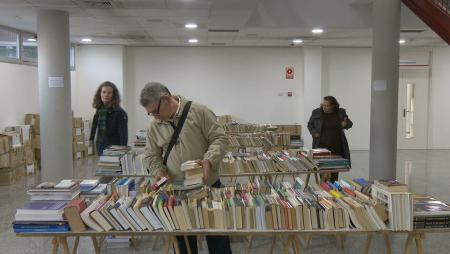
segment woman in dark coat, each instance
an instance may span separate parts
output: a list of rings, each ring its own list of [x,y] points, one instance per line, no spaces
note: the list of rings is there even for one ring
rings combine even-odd
[[[116,86],[111,81],[104,81],[98,88],[95,94],[92,105],[96,110],[93,120],[92,125],[90,139],[92,143],[96,135],[96,140],[95,142],[98,155],[102,155],[104,149],[112,145],[117,145],[126,146],[128,142],[127,114],[120,106],[121,101],[119,92]]]
[[[328,148],[333,154],[340,155],[350,161],[350,151],[344,130],[351,128],[353,124],[346,113],[346,110],[340,107],[335,97],[331,96],[324,97],[320,108],[313,110],[308,124],[308,128],[313,138],[312,148]],[[338,180],[338,173],[331,173],[331,182]]]

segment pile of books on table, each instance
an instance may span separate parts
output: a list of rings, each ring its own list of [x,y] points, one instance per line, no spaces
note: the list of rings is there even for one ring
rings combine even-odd
[[[55,232],[65,232],[70,230],[69,226],[63,215],[63,209],[74,205],[74,203],[80,192],[80,187],[78,181],[67,180],[63,180],[58,183],[45,182],[40,184],[35,187],[28,190],[31,199],[23,208],[17,209],[13,226],[14,231],[17,233]]]
[[[332,169],[349,168],[350,166],[350,160],[346,159],[339,155],[332,154],[331,151],[325,148],[319,148],[315,149],[311,149],[308,151],[308,155],[310,159],[312,159],[320,170]]]
[[[229,135],[228,138],[231,145],[231,146],[236,147],[270,147],[274,145],[267,137],[261,136],[256,136],[249,134],[245,134],[247,135]]]
[[[336,229],[382,230],[387,228],[382,218],[385,216],[382,206],[360,191],[348,181],[315,185],[304,190],[304,183],[300,178],[296,178],[293,184],[286,182],[276,185],[256,181],[223,188],[199,189],[187,192],[173,192],[163,189],[153,192],[141,192],[136,197],[130,196],[121,196],[116,193],[109,195],[100,195],[82,212],[80,216],[85,224],[96,231],[127,230],[137,231],[158,230],[174,231],[179,230],[204,229],[234,229],[277,230],[282,229],[289,230]]]
[[[276,128],[276,125],[275,127],[267,125],[247,124],[226,124],[225,123],[224,128],[227,133],[258,133],[265,132],[268,130]]]
[[[108,175],[112,176],[119,175],[144,175],[148,174],[144,161],[144,154],[135,152],[130,150],[130,147],[118,146],[111,146],[104,150],[102,156],[100,156],[97,166],[96,174],[101,175]]]
[[[261,152],[252,154],[248,153],[243,154],[229,153],[225,156],[222,162],[222,174],[228,174],[253,173],[287,172],[291,172],[308,171],[312,170],[313,166],[306,158],[290,150],[282,150],[284,151],[272,152]]]
[[[415,196],[413,200],[414,204],[414,214],[413,225],[415,229],[443,228],[450,228],[450,206],[447,204],[441,201],[431,197],[421,196],[423,197]]]

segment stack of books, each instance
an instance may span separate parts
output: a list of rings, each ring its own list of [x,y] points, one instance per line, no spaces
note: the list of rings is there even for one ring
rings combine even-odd
[[[87,179],[80,182],[80,197],[83,198],[89,198],[87,199],[94,198],[101,194],[106,194],[107,188],[108,183],[100,183],[100,181],[96,179],[91,180]]]
[[[181,165],[181,169],[180,169],[184,174],[185,177],[184,181],[184,185],[186,186],[201,185],[203,184],[203,176],[204,178],[203,168],[200,164],[195,161],[186,161]]]
[[[27,193],[30,197],[30,200],[34,201],[41,200],[51,200],[49,201],[58,200],[72,200],[80,194],[80,186],[77,181],[69,180],[63,180],[57,184],[50,182],[44,182],[40,184],[35,187],[28,190]]]
[[[253,154],[238,154],[228,153],[224,158],[222,162],[222,173],[227,174],[254,173],[286,172],[310,171],[314,167],[308,160],[308,159],[290,150],[285,150],[277,152],[261,152]]]
[[[118,175],[147,175],[149,174],[146,168],[144,160],[144,154],[131,151],[129,147],[112,146],[104,150],[103,154],[100,158],[97,167],[96,174],[101,175],[109,175],[113,176]]]
[[[146,130],[138,130],[136,134],[136,140],[134,142],[134,146],[137,147],[145,147],[146,143],[146,134],[147,136]]]
[[[387,211],[389,218],[389,229],[396,231],[411,231],[413,228],[413,203],[412,194],[408,190],[407,185],[401,184],[395,181],[389,181],[381,180],[379,181],[375,181],[371,188],[372,198],[384,204],[385,210]]]
[[[72,205],[72,202],[77,198],[80,193],[80,186],[78,181],[70,180],[63,180],[58,183],[44,182],[31,189],[27,192],[30,196],[31,201],[26,204],[23,208],[17,209],[14,222],[13,223],[13,228],[16,233],[54,232],[65,232],[70,230],[69,225],[63,216],[63,212],[65,207]]]
[[[274,145],[267,137],[261,136],[255,136],[250,134],[247,134],[243,135],[229,135],[228,138],[231,145],[231,146],[236,147],[271,147]]]
[[[439,228],[450,228],[450,206],[443,202],[435,199],[431,197],[414,197],[414,216],[413,223],[414,229]]]
[[[224,128],[227,133],[260,133],[265,132],[269,129],[273,129],[273,127],[271,126],[266,125],[248,124],[226,124],[225,123]]]

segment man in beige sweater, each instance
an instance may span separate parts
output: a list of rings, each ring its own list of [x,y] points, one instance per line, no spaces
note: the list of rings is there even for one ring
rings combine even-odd
[[[183,162],[190,160],[197,160],[202,166],[204,170],[204,182],[213,187],[220,187],[221,183],[219,177],[218,169],[228,142],[223,127],[217,122],[215,114],[204,105],[188,102],[183,96],[172,96],[168,88],[159,83],[152,82],[145,85],[141,92],[140,99],[140,103],[146,110],[149,115],[152,115],[155,119],[151,121],[147,131],[147,142],[145,150],[145,159],[150,170],[155,176],[156,180],[164,176],[167,176],[172,179],[183,179],[183,175],[180,169]],[[231,253],[229,238],[226,236],[208,236],[207,239],[209,253]],[[182,115],[186,109],[187,115],[176,143],[167,155],[168,147],[175,129],[179,126]],[[197,253],[196,237],[192,236],[189,239],[192,254]],[[179,237],[178,241],[181,253],[187,253],[186,246],[183,237]]]

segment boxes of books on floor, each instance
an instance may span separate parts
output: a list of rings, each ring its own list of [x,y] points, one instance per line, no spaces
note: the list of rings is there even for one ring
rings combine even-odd
[[[15,170],[12,168],[4,168],[0,169],[0,186],[4,186],[13,184],[15,181]]]
[[[5,132],[12,133],[17,133],[19,136],[19,142],[20,144],[24,144],[25,142],[29,142],[31,139],[31,134],[30,125],[19,125],[17,126],[13,126],[5,127]],[[14,147],[14,144],[13,145]]]
[[[34,135],[40,135],[40,115],[38,114],[25,114],[25,125],[29,125],[31,128],[31,133]]]
[[[81,117],[73,117],[72,121],[73,125],[74,130],[75,129],[77,128],[82,129],[83,127],[83,121]]]
[[[10,153],[3,153],[5,154],[0,154],[0,169],[3,168],[9,168],[11,165]]]
[[[24,147],[20,146],[16,147],[13,147],[10,152],[10,162],[12,168],[25,165]]]
[[[0,133],[1,138],[2,136],[4,146],[5,152],[9,152],[12,147],[21,147],[22,145],[20,134],[16,132],[2,132],[4,133]]]

